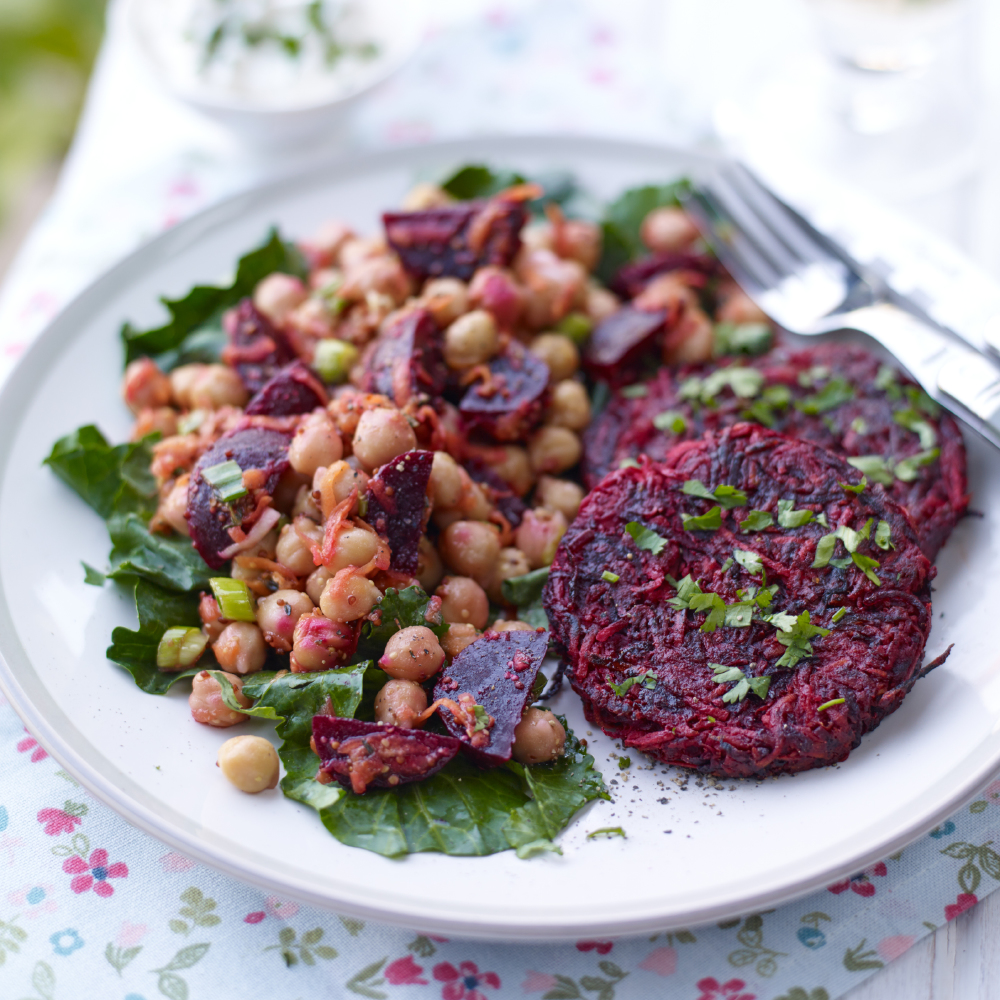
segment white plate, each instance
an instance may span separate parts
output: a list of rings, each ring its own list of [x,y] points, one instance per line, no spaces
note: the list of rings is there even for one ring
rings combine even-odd
[[[260,241],[268,225],[278,222],[288,235],[307,236],[326,217],[343,217],[363,231],[375,231],[380,210],[396,204],[413,180],[465,162],[487,161],[531,171],[569,166],[598,196],[612,196],[628,184],[666,179],[697,167],[697,156],[662,149],[575,139],[492,139],[393,152],[345,163],[236,198],[188,221],[140,250],[93,285],[43,333],[0,394],[0,646],[3,688],[33,733],[83,785],[135,825],[196,859],[276,892],[349,913],[449,934],[538,941],[676,928],[764,908],[863,868],[933,827],[985,783],[1000,765],[1000,645],[994,640],[1000,543],[995,517],[968,518],[957,528],[939,561],[929,659],[954,642],[953,655],[841,766],[762,782],[728,782],[717,788],[692,776],[682,791],[667,768],[647,768],[637,752],[627,776],[619,773],[611,741],[588,729],[574,695],[564,692],[557,704],[592,747],[616,797],[587,809],[560,839],[564,853],[520,862],[512,852],[470,860],[425,853],[395,861],[341,845],[327,834],[313,812],[272,792],[251,798],[228,786],[214,765],[216,748],[229,734],[194,724],[179,690],[161,699],[144,694],[103,655],[113,626],[135,624],[127,595],[84,585],[80,560],[104,566],[109,545],[102,522],[40,463],[57,437],[86,422],[96,422],[111,439],[125,439],[131,421],[118,396],[122,354],[117,332],[123,319],[152,324],[161,318],[157,296],[182,294],[195,282],[224,278],[238,255]],[[969,439],[973,505],[988,511],[988,497],[1000,495],[1000,455]],[[586,839],[587,831],[621,824],[629,839]]]

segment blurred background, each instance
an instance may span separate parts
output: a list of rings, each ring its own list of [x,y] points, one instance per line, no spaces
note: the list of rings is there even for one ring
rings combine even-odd
[[[100,52],[91,103],[101,105],[89,129],[89,182],[96,193],[165,167],[193,178],[190,196],[177,195],[167,214],[143,221],[144,236],[234,189],[323,156],[364,148],[491,132],[560,131],[733,149],[776,157],[801,157],[889,202],[959,245],[1000,276],[1000,228],[987,223],[1000,207],[1000,186],[988,168],[999,150],[1000,65],[990,55],[1000,43],[1000,4],[979,0],[686,0],[510,0],[354,0],[109,0],[0,0],[0,277],[54,190]]]

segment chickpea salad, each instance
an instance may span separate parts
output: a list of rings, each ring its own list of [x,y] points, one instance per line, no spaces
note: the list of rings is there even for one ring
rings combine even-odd
[[[771,329],[704,248],[679,202],[686,182],[632,189],[607,206],[598,205],[566,175],[532,178],[475,164],[411,191],[400,209],[384,212],[382,233],[365,236],[334,220],[297,246],[273,233],[239,261],[232,285],[195,287],[184,299],[164,300],[171,320],[155,330],[124,326],[124,400],[136,418],[130,441],[113,445],[91,424],[58,440],[45,462],[106,521],[112,545],[107,569],[84,566],[86,583],[133,590],[139,628],[115,628],[107,656],[152,695],[190,678],[190,716],[198,724],[228,729],[255,717],[275,721],[281,748],[258,736],[238,735],[222,744],[216,773],[251,795],[279,785],[286,796],[315,808],[329,832],[343,843],[391,856],[430,850],[456,855],[558,851],[555,839],[586,803],[609,795],[586,745],[544,703],[562,682],[540,672],[550,641],[541,595],[556,549],[583,501],[581,436],[623,379],[658,367],[769,347]],[[647,356],[655,332],[657,358]]]

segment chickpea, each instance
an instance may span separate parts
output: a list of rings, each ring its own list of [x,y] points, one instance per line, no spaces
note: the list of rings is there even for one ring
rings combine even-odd
[[[139,413],[131,435],[131,441],[138,441],[150,434],[158,432],[163,439],[177,434],[177,412],[168,406],[154,408],[146,408]]]
[[[422,588],[428,593],[432,593],[442,578],[444,571],[442,562],[435,547],[426,536],[422,536],[419,543],[417,571],[415,575]]]
[[[352,441],[353,453],[367,470],[374,470],[400,455],[415,448],[417,443],[415,434],[405,415],[398,410],[381,407],[365,411],[360,419]]]
[[[443,349],[445,362],[451,369],[462,369],[487,362],[496,354],[499,347],[499,341],[496,323],[492,315],[484,310],[474,310],[459,317],[445,330]]]
[[[318,469],[313,481],[313,490],[322,492],[326,484],[332,487],[333,499],[337,504],[347,499],[353,489],[358,489],[358,497],[363,497],[367,492],[369,480],[367,473],[352,467],[348,462],[342,460],[333,463],[327,470]]]
[[[489,601],[483,588],[474,580],[467,577],[455,576],[446,576],[434,593],[442,599],[441,612],[444,622],[451,624],[470,624],[476,629],[483,629],[487,623],[489,612]]]
[[[289,467],[281,475],[275,489],[273,499],[273,506],[282,513],[289,514],[294,505],[301,487],[309,483],[309,477],[302,474]]]
[[[172,370],[169,375],[169,380],[173,402],[180,408],[186,410],[192,408],[191,397],[191,390],[196,380],[206,367],[204,364],[195,363],[178,367]]]
[[[461,498],[464,485],[461,468],[451,455],[443,451],[436,451],[434,455],[428,488],[428,493],[435,508],[451,508],[457,506]]]
[[[570,379],[557,382],[552,389],[551,398],[546,416],[546,423],[552,426],[564,427],[572,431],[582,431],[589,425],[591,418],[591,410],[589,398],[583,385]]]
[[[567,530],[567,522],[562,513],[543,507],[539,507],[526,512],[515,534],[516,545],[524,554],[534,570],[551,564],[560,540]]]
[[[448,631],[441,641],[442,647],[445,651],[449,661],[454,659],[459,653],[473,643],[482,634],[472,624],[452,623],[449,627]]]
[[[556,383],[568,378],[576,372],[579,366],[579,353],[576,346],[570,338],[558,333],[544,333],[534,338],[528,349],[548,366],[550,373],[550,383]]]
[[[566,734],[565,729],[552,712],[544,709],[529,707],[515,729],[512,756],[519,763],[530,765],[553,760],[562,755],[565,746]]]
[[[267,276],[258,283],[253,294],[253,302],[255,307],[276,325],[282,325],[289,314],[308,297],[308,291],[300,279],[291,275],[276,272]]]
[[[344,653],[352,647],[355,641],[352,627],[342,622],[332,621],[316,610],[301,616],[295,624],[290,665],[292,672],[311,672],[329,669],[338,665],[344,657]]]
[[[574,519],[584,498],[584,491],[579,485],[573,482],[543,475],[539,480],[535,495],[536,502],[540,505],[561,513],[568,523]]]
[[[320,566],[313,571],[307,578],[306,583],[306,593],[316,606],[318,605],[323,591],[327,582],[331,579],[334,574],[325,566]]]
[[[390,677],[419,682],[425,681],[439,671],[444,662],[445,654],[435,634],[427,626],[410,626],[395,633],[387,642],[383,656],[378,661],[379,665]]]
[[[248,400],[249,395],[237,372],[224,364],[212,364],[205,366],[195,377],[190,387],[189,393],[190,405],[197,409],[214,410],[224,406],[243,407]]]
[[[372,258],[386,255],[389,250],[385,241],[381,236],[361,238],[353,235],[342,243],[337,256],[337,262],[342,269],[352,268],[364,261]]]
[[[276,557],[278,562],[285,566],[298,576],[306,576],[314,570],[316,565],[309,542],[318,546],[322,544],[324,535],[321,527],[306,517],[299,516],[281,529],[276,548]]]
[[[311,485],[303,485],[299,489],[290,512],[293,518],[304,516],[317,523],[322,523],[322,514],[314,498]]]
[[[469,286],[469,303],[472,307],[485,310],[491,314],[500,328],[508,330],[516,326],[524,309],[525,299],[525,291],[510,271],[497,267],[487,266],[476,271]]]
[[[768,317],[744,291],[734,287],[731,291],[723,290],[723,301],[716,312],[716,321],[721,322],[728,322],[737,324],[758,323],[769,323]]]
[[[500,549],[499,533],[493,525],[481,521],[461,520],[448,526],[442,534],[439,544],[439,550],[444,562],[458,574],[471,577],[480,582],[488,581],[493,574]]]
[[[189,538],[189,527],[185,515],[187,504],[189,474],[184,474],[178,478],[168,494],[161,502],[158,509],[159,516],[175,531]]]
[[[679,322],[664,339],[662,354],[664,362],[668,364],[689,364],[706,362],[712,358],[714,347],[714,331],[712,321],[698,306],[687,306]]]
[[[382,255],[370,257],[345,267],[344,280],[338,294],[349,302],[363,302],[370,293],[387,297],[390,301],[390,306],[399,306],[406,300],[412,289],[411,280],[395,255],[382,254]]]
[[[353,621],[366,616],[381,600],[382,594],[371,580],[356,575],[349,569],[341,569],[327,582],[320,599],[320,606],[324,615],[332,620],[344,622]]]
[[[198,609],[203,631],[208,638],[210,643],[214,643],[222,633],[224,626],[221,620],[221,614],[216,598],[212,594],[201,592]]]
[[[272,647],[282,652],[291,651],[295,626],[301,616],[313,610],[313,602],[306,594],[295,590],[279,590],[258,601],[257,614],[257,622],[265,640]]]
[[[554,250],[561,257],[577,261],[585,267],[588,272],[592,271],[600,258],[602,243],[602,232],[599,226],[594,223],[583,220],[573,219],[562,221],[554,230]]]
[[[487,592],[491,600],[499,606],[507,603],[503,596],[502,585],[505,580],[516,578],[530,572],[532,567],[527,557],[520,549],[513,547],[507,547],[500,550],[496,571],[487,588]]]
[[[279,773],[279,758],[273,745],[266,739],[256,736],[242,735],[227,740],[219,749],[218,764],[224,776],[241,791],[251,795],[277,787]]]
[[[529,441],[528,452],[533,469],[540,474],[565,472],[578,462],[582,454],[582,445],[578,436],[572,431],[564,427],[546,426],[538,430]]]
[[[570,312],[585,304],[588,273],[578,261],[561,259],[550,250],[542,249],[532,250],[524,248],[515,261],[515,273],[525,287],[525,301],[524,318],[529,328],[540,329],[552,326]]]
[[[496,458],[491,455],[487,462],[491,469],[519,496],[524,496],[534,484],[534,477],[527,451],[522,447],[514,445],[505,445],[490,450],[503,457]]]
[[[648,213],[641,226],[641,240],[652,252],[665,252],[678,251],[686,248],[700,236],[698,228],[682,209],[675,207],[660,207]]]
[[[341,458],[343,451],[341,439],[327,413],[322,410],[311,414],[299,428],[292,441],[288,453],[289,463],[296,472],[312,477],[319,467],[328,467]]]
[[[229,622],[211,648],[222,669],[242,675],[258,672],[263,669],[267,654],[267,645],[259,627],[249,622]]]
[[[426,284],[420,299],[422,305],[429,311],[439,327],[445,328],[467,312],[469,307],[469,295],[467,287],[460,279],[450,277],[429,280]]]
[[[133,413],[138,414],[145,409],[154,409],[165,406],[170,402],[171,396],[170,381],[151,358],[141,358],[132,362],[127,366],[123,379],[123,398]]]
[[[670,315],[677,316],[682,309],[693,307],[698,303],[694,292],[684,279],[682,272],[668,272],[653,279],[633,300],[634,307],[643,310],[666,310]]]
[[[192,717],[199,723],[221,728],[229,727],[245,720],[249,717],[241,712],[229,708],[223,700],[221,684],[204,669],[193,677],[189,705]],[[233,687],[236,701],[245,707],[251,707],[252,701],[242,694],[242,678],[227,672],[224,674]]]
[[[517,619],[510,620],[499,620],[494,623],[492,627],[492,631],[497,632],[522,631],[536,631],[533,627],[527,623]]]
[[[403,200],[402,206],[405,211],[417,211],[445,207],[453,203],[454,199],[443,189],[439,186],[430,182],[418,182],[407,194]]]
[[[415,727],[417,718],[427,707],[427,697],[422,687],[413,681],[404,679],[392,679],[385,684],[376,696],[374,708],[375,720],[380,723],[410,729]]]
[[[521,230],[521,238],[523,245],[530,250],[553,250],[555,241],[554,228],[550,222],[538,220],[530,223]]]
[[[620,309],[620,302],[612,292],[592,282],[587,287],[585,302],[585,312],[595,323],[599,323]]]
[[[327,564],[329,569],[334,572],[349,566],[363,567],[374,557],[378,549],[378,536],[372,532],[358,527],[348,527],[336,535],[332,560]]]
[[[323,224],[309,240],[309,248],[326,264],[334,261],[347,241],[356,236],[346,223],[338,220],[332,220]]]

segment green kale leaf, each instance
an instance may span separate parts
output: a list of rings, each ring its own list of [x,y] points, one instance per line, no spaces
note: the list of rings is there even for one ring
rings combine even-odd
[[[110,557],[112,568],[107,575],[115,580],[138,576],[162,587],[177,591],[190,591],[200,588],[207,588],[209,579],[219,573],[210,569],[191,544],[188,538],[177,535],[162,535],[150,533],[142,519],[135,513],[113,514],[108,521],[108,529],[113,545]]]

